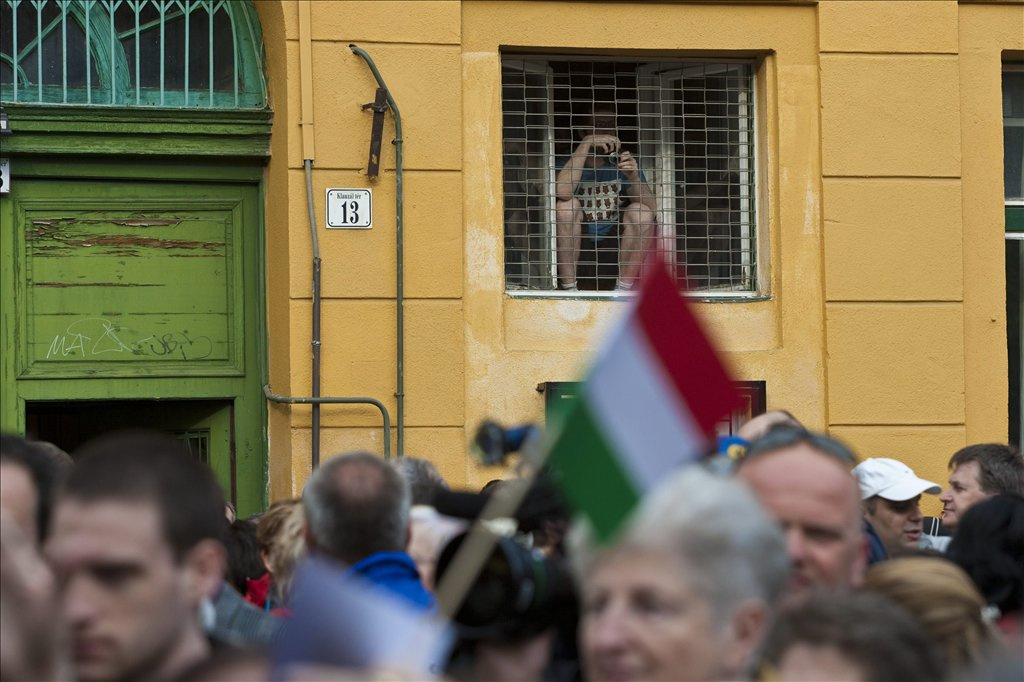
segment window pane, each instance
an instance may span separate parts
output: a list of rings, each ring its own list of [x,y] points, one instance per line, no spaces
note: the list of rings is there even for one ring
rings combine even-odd
[[[1003,75],[1002,93],[1003,97],[1004,133],[1004,190],[1006,200],[1024,200],[1024,71],[1005,71]]]
[[[121,105],[210,107],[265,106],[265,86],[258,70],[262,68],[259,39],[247,29],[236,42],[234,21],[253,21],[249,0],[214,2],[203,0],[78,0],[67,4],[53,0],[0,0],[0,96],[8,101]],[[243,73],[248,74],[250,88],[247,93]],[[15,82],[19,93],[14,96]]]
[[[1024,199],[1024,174],[1022,170],[1024,166],[1024,126],[1019,127],[1004,127],[1004,171],[1005,199],[1010,200],[1019,200]]]
[[[502,72],[504,199],[506,287],[511,290],[550,290],[575,287],[582,291],[607,291],[634,285],[645,246],[656,235],[685,270],[692,291],[751,292],[756,289],[756,198],[754,150],[753,65],[745,62],[632,62],[574,59],[536,59],[505,57]]]

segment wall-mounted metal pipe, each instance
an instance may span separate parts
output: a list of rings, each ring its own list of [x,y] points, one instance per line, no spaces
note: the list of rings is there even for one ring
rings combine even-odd
[[[312,321],[311,340],[312,358],[311,391],[313,395],[309,397],[288,397],[274,394],[268,385],[264,385],[264,394],[271,402],[287,404],[310,404],[312,409],[311,432],[311,465],[314,470],[320,465],[320,406],[324,404],[367,404],[376,406],[382,413],[383,425],[384,457],[390,459],[390,416],[385,406],[378,399],[365,397],[321,397],[321,276],[322,266],[320,255],[312,183],[312,173],[314,157],[313,101],[311,14],[309,1],[298,4],[299,20],[300,88],[301,102],[301,133],[307,196],[307,206],[312,252]]]
[[[268,384],[262,388],[266,397],[270,402],[289,404],[309,404],[315,406],[326,404],[366,404],[375,406],[381,412],[383,425],[383,433],[384,455],[385,459],[390,459],[391,455],[390,438],[390,416],[385,405],[380,401],[374,398],[364,397],[291,397],[274,394]]]
[[[312,185],[312,160],[308,159],[304,161],[306,177],[307,195],[307,203],[312,249],[312,320],[311,343],[312,360],[311,377],[311,391],[313,397],[320,397],[321,389],[321,263],[316,225]],[[311,457],[313,470],[317,468],[320,462],[320,403],[313,403],[311,419]]]
[[[312,249],[312,269],[311,390],[313,397],[319,397],[321,388],[320,372],[321,368],[321,265],[312,189],[312,170],[314,159],[313,106],[311,15],[310,2],[299,4],[301,119],[302,144],[307,191],[307,207]],[[313,404],[311,418],[311,459],[313,470],[319,466],[320,454],[320,404]]]
[[[388,104],[394,114],[396,134],[394,141],[396,152],[396,293],[397,320],[396,324],[397,346],[396,389],[397,449],[399,458],[404,455],[404,248],[403,145],[401,115],[396,103],[374,62],[368,53],[354,44],[349,44],[351,51],[362,58],[366,62],[379,86],[386,91]]]

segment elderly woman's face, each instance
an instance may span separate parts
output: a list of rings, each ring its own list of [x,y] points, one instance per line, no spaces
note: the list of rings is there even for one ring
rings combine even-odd
[[[726,628],[716,624],[710,602],[691,587],[679,562],[666,552],[634,552],[620,551],[599,559],[584,581],[580,638],[586,678],[592,682],[639,680],[719,680],[723,674],[724,649],[727,645]]]

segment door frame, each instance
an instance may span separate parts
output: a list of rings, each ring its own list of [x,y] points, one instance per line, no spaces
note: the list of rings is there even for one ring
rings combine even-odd
[[[256,290],[244,296],[245,329],[255,338],[245,338],[246,372],[234,380],[229,395],[204,388],[202,378],[148,377],[132,383],[118,399],[182,398],[233,400],[233,431],[239,516],[244,516],[264,509],[267,503],[268,462],[267,455],[267,407],[261,388],[266,382],[265,209],[263,157],[246,162],[235,160],[175,158],[122,158],[105,159],[88,156],[59,156],[44,154],[13,157],[12,193],[0,198],[0,225],[12,227],[0,229],[0,257],[4,264],[0,274],[0,322],[0,338],[8,352],[0,353],[0,376],[6,378],[0,392],[0,430],[25,433],[26,401],[93,399],[88,387],[76,379],[23,381],[17,380],[18,319],[22,312],[14,308],[20,274],[13,266],[21,262],[14,250],[18,183],[35,179],[68,179],[101,181],[206,182],[220,184],[236,184],[253,189],[244,201],[256,227],[243,240],[244,282]]]

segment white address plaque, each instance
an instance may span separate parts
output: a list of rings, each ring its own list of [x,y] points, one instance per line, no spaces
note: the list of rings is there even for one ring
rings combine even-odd
[[[327,228],[367,229],[372,227],[372,189],[354,189],[335,188],[327,190]]]

